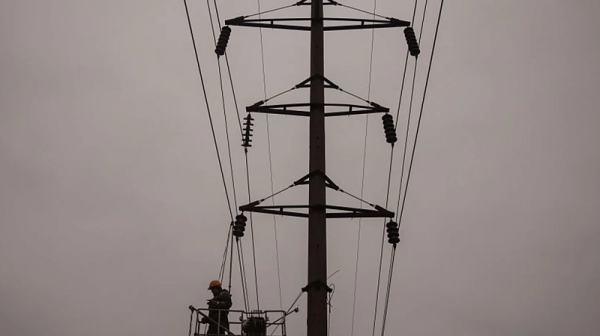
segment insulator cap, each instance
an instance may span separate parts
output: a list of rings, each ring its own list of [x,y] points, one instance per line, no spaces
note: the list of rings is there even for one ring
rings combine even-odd
[[[221,31],[216,47],[215,52],[218,56],[220,56],[224,55],[230,36],[231,32],[231,28],[227,26],[224,26]]]
[[[415,35],[414,30],[412,27],[408,27],[404,29],[404,33],[406,41],[407,41],[409,52],[412,56],[418,56],[420,53],[420,49]]]
[[[396,237],[397,238],[392,238],[388,239],[388,242],[391,244],[396,244],[400,242],[400,239]]]

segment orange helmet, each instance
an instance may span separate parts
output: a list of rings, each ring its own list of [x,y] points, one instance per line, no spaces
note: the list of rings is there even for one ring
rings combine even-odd
[[[215,287],[221,287],[222,285],[222,283],[221,282],[217,280],[214,280],[210,282],[209,286],[209,290]]]

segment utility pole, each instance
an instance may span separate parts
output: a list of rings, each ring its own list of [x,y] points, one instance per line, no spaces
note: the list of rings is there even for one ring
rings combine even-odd
[[[390,109],[351,94],[369,105],[360,105],[341,103],[326,103],[324,93],[326,88],[341,90],[339,86],[324,76],[324,31],[356,30],[382,28],[405,27],[409,26],[411,22],[382,17],[378,19],[342,18],[325,18],[323,14],[324,5],[340,5],[336,0],[300,0],[293,5],[298,6],[311,6],[311,18],[253,18],[257,15],[241,16],[225,21],[226,25],[301,31],[310,31],[311,36],[310,49],[310,77],[296,85],[294,89],[310,87],[310,103],[267,104],[268,101],[286,92],[245,107],[251,121],[250,112],[309,117],[309,173],[295,182],[291,186],[309,185],[309,194],[308,205],[281,205],[261,206],[261,202],[275,195],[238,207],[240,211],[295,217],[308,218],[308,283],[302,290],[307,292],[307,336],[328,336],[328,314],[327,295],[331,290],[327,284],[327,235],[326,224],[327,218],[394,218],[394,213],[376,205],[360,200],[370,205],[373,209],[356,208],[326,204],[326,187],[338,191],[343,191],[326,174],[325,125],[325,117],[346,116],[375,113],[388,113]],[[384,118],[391,127],[385,127],[387,142],[392,143],[397,141],[391,115]],[[222,54],[230,31],[229,27],[224,27],[219,42],[223,44],[221,50]],[[243,142],[245,147],[249,147],[249,131],[246,131]],[[327,105],[331,110],[325,111]]]
[[[325,131],[324,90],[324,34],[323,11],[323,0],[311,0],[311,39],[310,56],[311,72],[310,101],[309,172],[319,171],[324,174],[314,174],[309,181],[308,257],[308,271],[307,336],[327,336],[327,268],[326,221],[326,198],[325,175],[326,169]]]

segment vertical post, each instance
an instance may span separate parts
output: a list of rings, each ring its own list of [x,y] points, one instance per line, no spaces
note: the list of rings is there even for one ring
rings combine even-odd
[[[327,282],[326,214],[324,206],[326,202],[325,180],[323,174],[315,174],[310,178],[309,185],[308,260],[308,275],[307,332],[308,336],[327,336],[327,288],[319,285]],[[319,171],[325,173],[326,162],[325,157],[324,85],[323,81],[324,71],[324,33],[323,12],[323,0],[311,0],[311,44],[310,48],[311,62],[311,73],[312,79],[310,89],[310,100],[311,104],[310,115],[309,172]]]

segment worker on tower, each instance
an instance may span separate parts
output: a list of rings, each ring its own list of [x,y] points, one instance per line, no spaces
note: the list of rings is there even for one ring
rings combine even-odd
[[[209,309],[209,318],[204,318],[200,321],[203,323],[208,323],[209,327],[207,333],[209,335],[223,335],[229,332],[229,323],[228,318],[229,310],[232,305],[231,294],[226,290],[222,288],[221,282],[217,280],[210,281],[209,288],[213,294],[213,298],[207,301]]]

